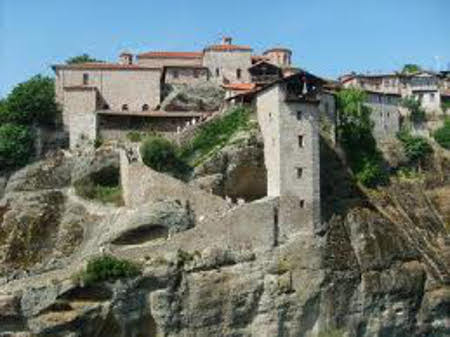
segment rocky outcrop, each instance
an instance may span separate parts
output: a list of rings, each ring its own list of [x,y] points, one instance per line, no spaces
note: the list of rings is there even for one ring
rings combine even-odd
[[[243,199],[247,201],[256,200],[262,198],[267,194],[266,171],[264,161],[264,147],[260,132],[256,127],[250,131],[245,131],[239,132],[232,137],[226,146],[217,151],[195,168],[194,177],[191,184],[217,195],[234,199]]]
[[[181,84],[174,84],[166,85],[165,92],[165,97],[161,105],[161,109],[165,111],[187,111],[210,112],[219,110],[221,103],[225,96],[225,91],[220,87],[211,83],[202,83],[200,84],[191,84],[187,85]]]
[[[228,203],[217,197],[159,173],[146,171],[137,163],[130,164],[138,182],[142,185],[134,193],[141,201],[132,208],[119,208],[83,200],[73,195],[64,184],[39,183],[31,185],[51,187],[36,190],[14,187],[7,193],[0,206],[0,249],[3,266],[24,272],[24,266],[30,269],[29,274],[5,273],[0,283],[0,336],[108,337],[165,336],[225,336],[256,337],[289,336],[312,337],[335,336],[348,337],[396,336],[405,337],[447,337],[450,330],[450,242],[446,226],[448,185],[445,181],[429,190],[425,182],[394,179],[388,187],[367,191],[355,184],[336,156],[322,159],[322,204],[324,221],[313,229],[299,228],[280,240],[278,231],[285,223],[279,218],[276,197],[238,205]],[[234,185],[247,183],[231,173],[240,166],[258,172],[259,142],[243,136],[243,141],[231,143],[198,167],[196,180],[226,176]],[[135,278],[82,286],[72,276],[83,268],[87,259],[100,254],[109,254],[133,260],[141,265],[142,274]],[[94,159],[99,164],[85,171],[88,176],[102,169],[101,159]],[[219,179],[222,192],[226,183]],[[26,179],[19,184],[12,186],[26,186]]]

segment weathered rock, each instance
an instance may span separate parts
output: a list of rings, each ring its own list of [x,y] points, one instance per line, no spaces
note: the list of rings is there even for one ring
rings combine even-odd
[[[167,95],[161,104],[161,109],[165,111],[203,111],[210,112],[219,110],[222,101],[225,95],[225,91],[220,87],[211,83],[201,83],[203,84],[187,85],[180,84],[174,85],[167,85],[166,91]]]
[[[264,161],[263,144],[260,133],[257,128],[252,130],[238,133],[232,137],[226,146],[206,160],[195,169],[195,176],[191,184],[223,197],[227,196],[235,200],[239,198],[249,201],[259,199],[265,196],[267,192],[266,171]]]

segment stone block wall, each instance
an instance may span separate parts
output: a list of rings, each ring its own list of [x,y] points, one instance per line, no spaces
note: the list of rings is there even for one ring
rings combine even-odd
[[[250,83],[251,79],[248,69],[251,65],[251,51],[227,51],[225,52],[210,50],[205,52],[203,60],[203,65],[209,69],[211,76],[210,80],[218,83],[222,83],[224,78],[228,80],[231,83]],[[241,69],[241,78],[237,78],[237,69]],[[219,69],[219,76],[216,76],[216,69]]]

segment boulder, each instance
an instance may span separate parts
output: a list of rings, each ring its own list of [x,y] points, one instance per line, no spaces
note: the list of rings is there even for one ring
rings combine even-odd
[[[161,109],[165,111],[196,111],[200,112],[205,111],[205,112],[218,111],[225,96],[225,91],[220,87],[211,83],[202,83],[200,84],[193,84],[185,85],[183,84],[169,85],[165,88],[166,96],[161,104]]]

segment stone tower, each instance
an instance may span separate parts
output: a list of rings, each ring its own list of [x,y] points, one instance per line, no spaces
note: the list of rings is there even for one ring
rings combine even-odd
[[[267,169],[268,197],[279,197],[279,209],[280,237],[287,236],[291,233],[306,229],[313,229],[315,224],[320,223],[320,167],[319,132],[319,102],[316,97],[316,93],[320,84],[320,80],[308,74],[300,73],[278,81],[261,90],[257,96],[256,101],[258,121],[263,135],[264,143],[265,164]]]

